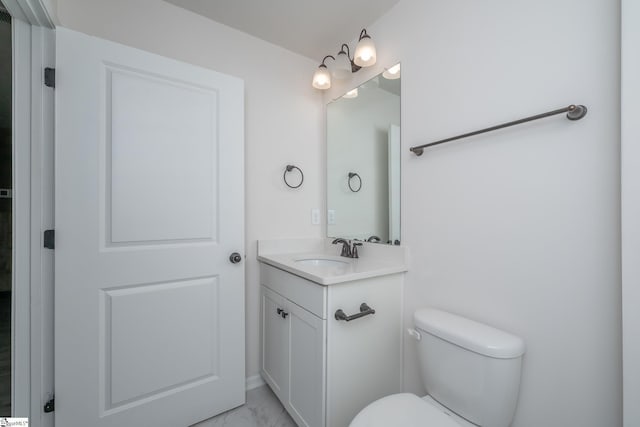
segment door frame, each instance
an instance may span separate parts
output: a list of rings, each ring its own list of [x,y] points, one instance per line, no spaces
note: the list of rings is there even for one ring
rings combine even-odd
[[[53,24],[50,15],[41,0],[2,0],[12,19],[12,116],[13,172],[13,232],[12,304],[12,416],[29,417],[32,426],[54,426],[52,414],[43,414],[41,405],[53,390],[53,253],[42,248],[42,229],[53,228],[53,100],[53,91],[43,85],[43,67],[53,67],[55,62]]]
[[[640,16],[640,6],[636,0],[622,0],[621,7],[621,243],[622,301],[623,371],[623,426],[630,427],[637,425],[640,419],[640,409],[637,404],[640,398],[640,314],[637,309],[640,304],[640,268],[637,261],[640,256],[640,127],[636,119],[640,113],[640,76],[640,55],[636,49],[640,40],[640,29],[636,26]]]

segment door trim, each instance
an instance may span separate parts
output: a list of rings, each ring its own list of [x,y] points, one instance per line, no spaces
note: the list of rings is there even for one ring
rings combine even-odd
[[[30,299],[30,219],[31,179],[30,153],[31,137],[31,101],[30,97],[31,81],[31,26],[23,21],[15,18],[12,21],[12,41],[13,45],[12,62],[13,83],[12,104],[13,181],[12,226],[13,231],[12,294],[12,398],[12,416],[30,416]]]
[[[53,225],[53,194],[49,190],[53,185],[53,93],[45,91],[42,81],[42,71],[45,66],[52,66],[54,60],[52,22],[46,8],[40,0],[2,0],[12,17],[13,71],[12,117],[14,155],[13,162],[14,185],[13,222],[13,242],[14,252],[12,285],[13,289],[12,308],[13,321],[12,330],[12,416],[29,416],[32,426],[54,426],[53,416],[42,414],[41,402],[53,388],[53,336],[48,330],[53,321],[53,300],[50,295],[53,290],[53,254],[45,254],[41,244],[41,231],[43,226]]]
[[[640,269],[637,262],[640,251],[640,191],[640,150],[637,143],[640,138],[640,127],[637,123],[638,105],[640,98],[640,79],[638,75],[640,68],[640,56],[637,52],[637,44],[640,40],[640,32],[636,24],[640,18],[640,8],[635,0],[623,0],[621,7],[621,252],[622,298],[623,370],[623,426],[630,427],[637,425],[640,418],[640,409],[637,404],[640,394],[640,315],[637,308],[640,303]]]
[[[9,13],[15,18],[35,26],[53,29],[55,29],[54,20],[43,0],[2,0]],[[49,3],[50,7],[54,5]]]

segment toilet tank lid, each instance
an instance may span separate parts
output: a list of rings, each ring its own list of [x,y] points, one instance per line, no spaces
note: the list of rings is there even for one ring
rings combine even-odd
[[[435,336],[469,350],[489,357],[506,359],[519,357],[525,352],[525,345],[523,339],[515,335],[469,319],[443,311],[431,308],[418,309],[414,314],[414,321],[417,328]]]

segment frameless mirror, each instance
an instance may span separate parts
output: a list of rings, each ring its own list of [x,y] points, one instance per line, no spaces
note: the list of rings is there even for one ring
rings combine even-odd
[[[329,237],[339,237],[399,244],[400,239],[400,71],[398,64],[327,105],[327,233]]]

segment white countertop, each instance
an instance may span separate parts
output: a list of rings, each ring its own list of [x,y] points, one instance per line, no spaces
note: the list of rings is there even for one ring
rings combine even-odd
[[[281,240],[262,240],[258,242],[258,260],[262,262],[312,281],[321,285],[329,285],[391,274],[407,272],[406,247],[363,242],[363,246],[359,247],[360,258],[347,258],[339,255],[342,245],[331,245],[332,239],[283,239]],[[313,265],[299,260],[316,260],[317,259],[338,261],[331,265]]]

